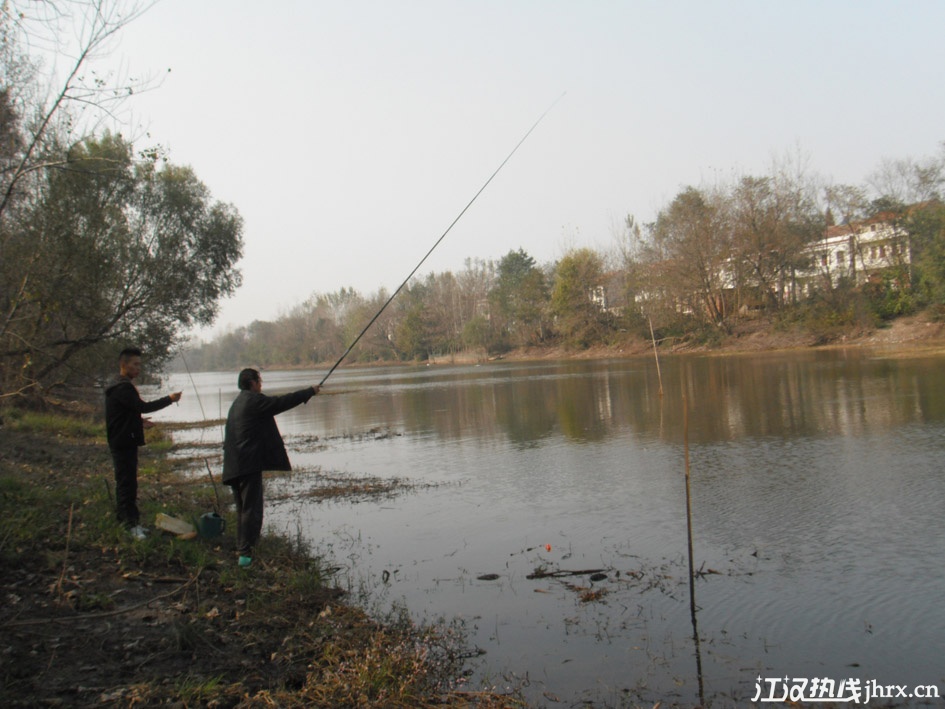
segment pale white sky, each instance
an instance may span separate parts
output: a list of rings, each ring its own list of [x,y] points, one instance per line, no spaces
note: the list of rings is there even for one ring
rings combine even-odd
[[[764,173],[775,156],[801,150],[811,170],[834,182],[860,184],[885,158],[928,157],[945,138],[944,44],[945,4],[939,0],[737,0],[569,0],[164,0],[125,30],[109,61],[139,75],[169,72],[158,90],[135,97],[132,111],[177,164],[191,165],[216,199],[233,203],[245,219],[244,284],[203,337],[258,319],[274,319],[312,294],[351,286],[365,294],[396,288],[548,105],[567,92],[419,272],[462,270],[465,257],[499,259],[511,249],[523,248],[541,263],[559,258],[571,245],[610,249],[616,229],[628,212],[647,222],[684,187],[740,173]]]

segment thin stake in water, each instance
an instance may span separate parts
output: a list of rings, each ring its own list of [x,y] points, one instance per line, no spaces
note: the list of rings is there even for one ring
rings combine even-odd
[[[700,703],[705,706],[701,648],[697,620],[697,607],[695,597],[695,578],[691,505],[688,409],[688,401],[685,393],[683,393],[683,431],[685,462],[685,482],[688,558],[690,610],[697,669],[697,678]]]

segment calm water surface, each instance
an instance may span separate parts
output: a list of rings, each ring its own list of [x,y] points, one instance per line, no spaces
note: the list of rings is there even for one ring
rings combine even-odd
[[[417,619],[460,618],[467,628],[470,645],[482,649],[471,684],[523,685],[534,702],[551,706],[587,700],[601,707],[669,698],[698,704],[699,688],[687,579],[683,402],[687,401],[695,565],[704,572],[696,584],[703,688],[710,705],[724,706],[753,697],[756,677],[819,677],[945,687],[945,358],[886,358],[856,351],[750,356],[669,358],[662,361],[663,397],[653,359],[338,370],[316,399],[278,418],[298,474],[272,486],[266,522],[284,532],[303,535],[335,559],[352,591],[367,591],[378,611],[403,603]],[[181,404],[154,416],[172,421],[224,416],[235,394],[235,373],[195,373],[199,402],[188,375],[173,375],[171,385],[186,392]],[[405,494],[373,501],[318,502],[303,495],[317,472],[402,479],[418,486]],[[266,392],[277,393],[317,382],[324,372],[265,372]],[[527,579],[535,571],[601,570],[607,578],[591,582],[588,575]],[[178,434],[204,443],[220,439],[220,428]]]

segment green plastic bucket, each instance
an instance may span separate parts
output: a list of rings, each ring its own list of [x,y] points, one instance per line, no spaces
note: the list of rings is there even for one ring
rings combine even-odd
[[[197,526],[198,533],[202,538],[211,539],[219,536],[225,531],[225,519],[215,512],[210,512],[202,515],[199,519]]]

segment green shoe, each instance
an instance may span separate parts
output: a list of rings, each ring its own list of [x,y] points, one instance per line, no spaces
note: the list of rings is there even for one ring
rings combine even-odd
[[[239,567],[245,568],[250,566],[252,562],[252,557],[240,555],[238,561]]]

